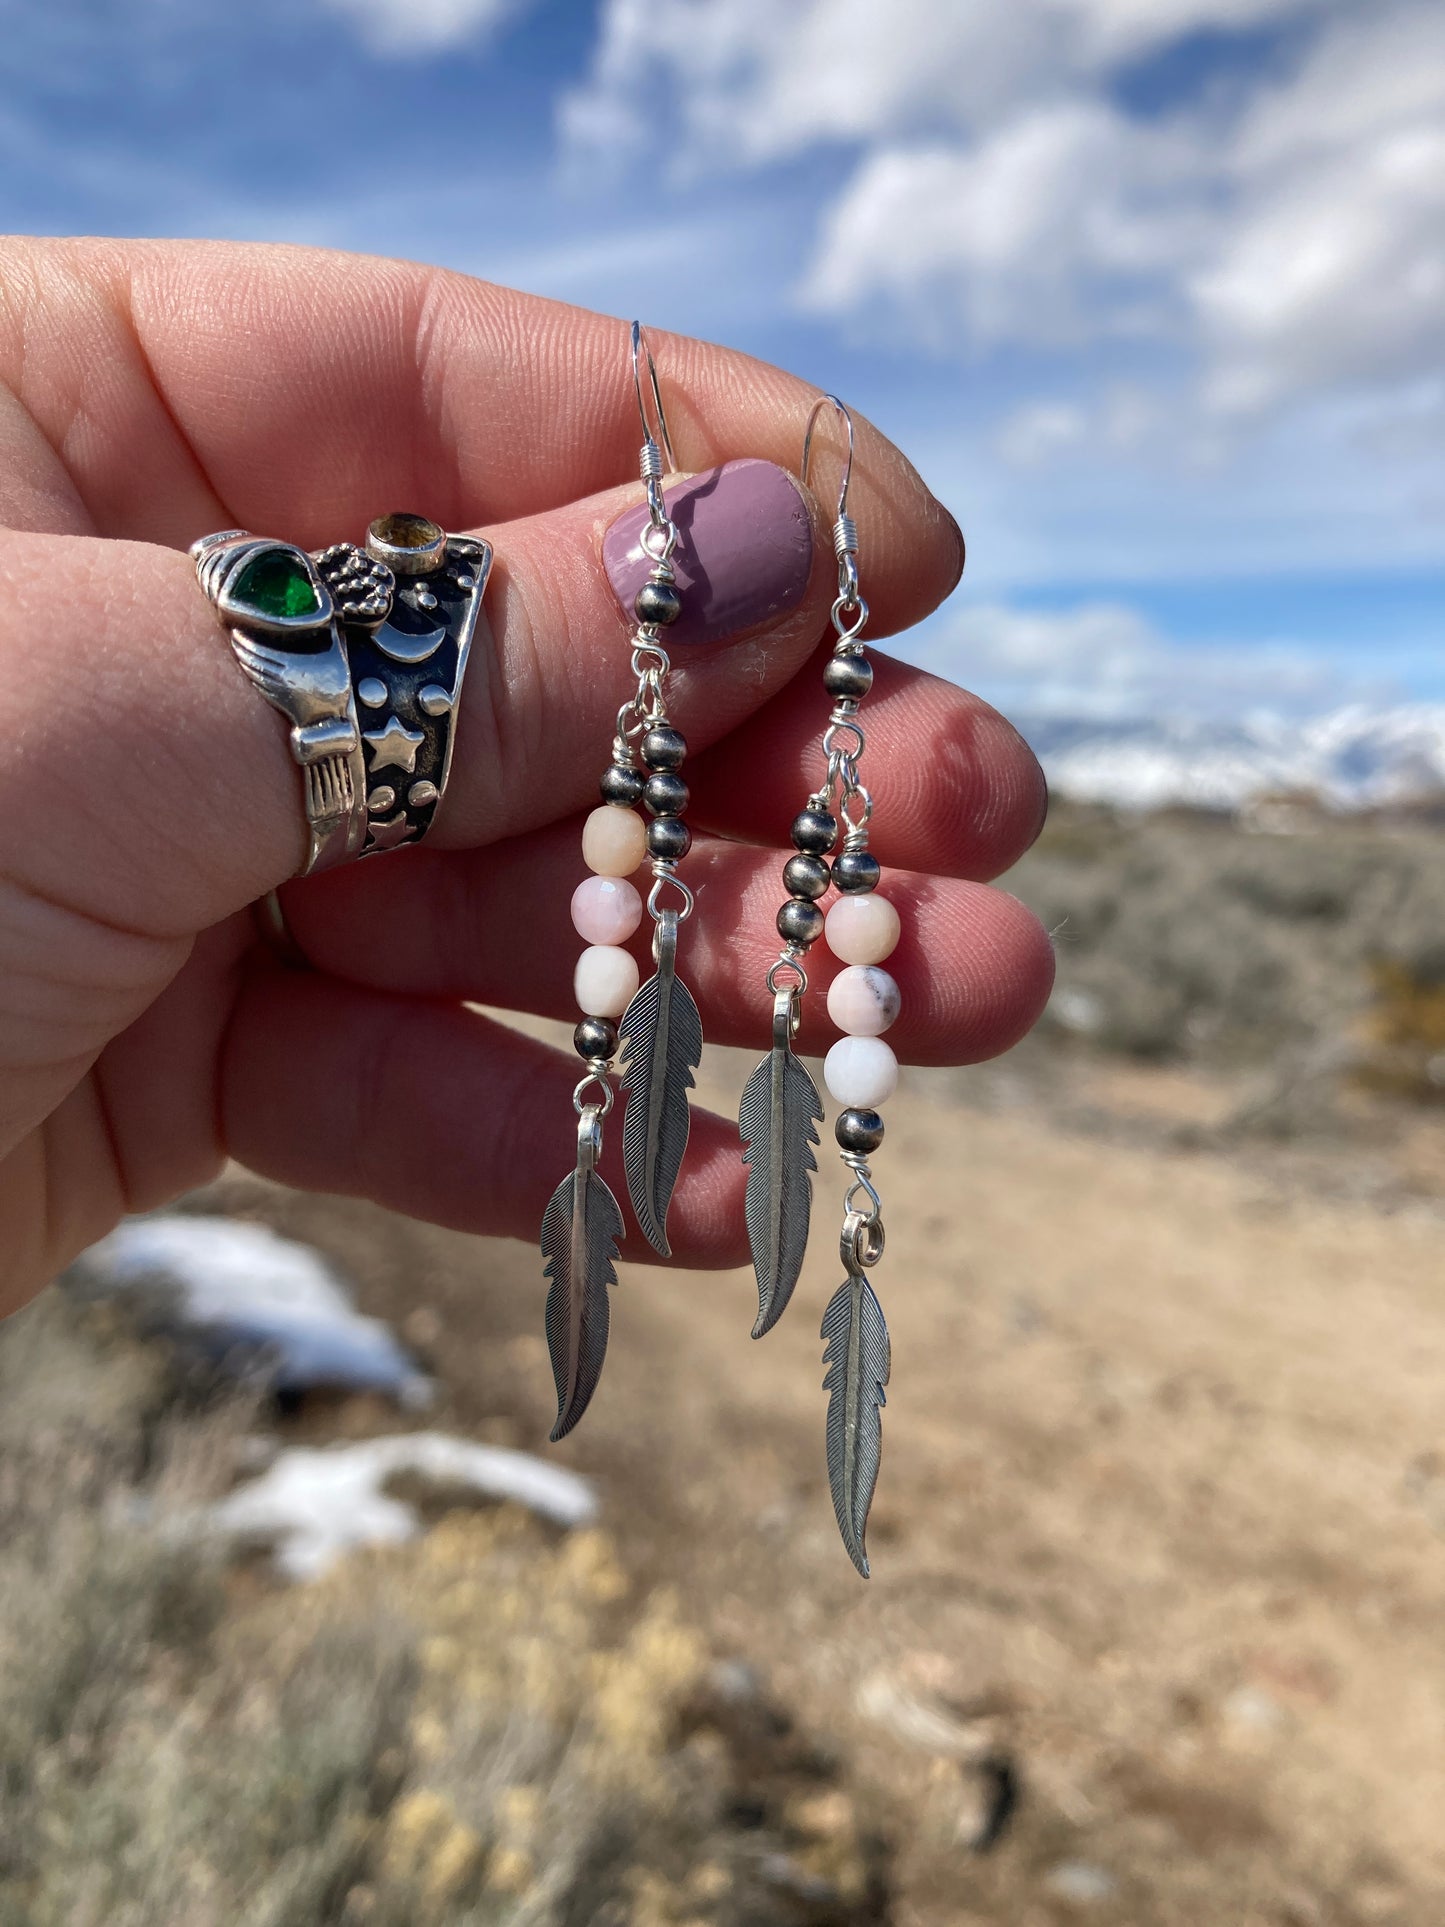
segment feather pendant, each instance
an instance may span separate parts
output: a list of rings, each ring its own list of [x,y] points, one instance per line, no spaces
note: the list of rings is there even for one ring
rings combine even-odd
[[[558,1399],[558,1414],[550,1439],[555,1443],[572,1430],[584,1414],[600,1379],[608,1342],[610,1315],[608,1288],[616,1284],[616,1253],[625,1229],[621,1212],[613,1193],[594,1167],[601,1140],[595,1112],[584,1112],[579,1127],[578,1167],[561,1181],[548,1204],[542,1224],[540,1241],[550,1285],[544,1321]]]
[[[790,1048],[795,992],[776,992],[772,1050],[751,1075],[742,1095],[738,1122],[749,1170],[746,1198],[746,1219],[759,1296],[759,1311],[752,1335],[759,1339],[779,1320],[791,1297],[806,1253],[811,1207],[811,1176],[817,1168],[813,1152],[824,1111],[813,1079]]]
[[[826,1424],[826,1445],[830,1482],[838,1525],[846,1548],[862,1577],[870,1576],[865,1547],[866,1525],[881,1461],[881,1414],[891,1367],[890,1342],[881,1306],[861,1268],[852,1270],[828,1305],[822,1324],[827,1371],[823,1387],[830,1395]]]
[[[624,1043],[622,1090],[628,1095],[623,1131],[623,1153],[629,1196],[640,1229],[660,1255],[671,1255],[666,1229],[668,1208],[688,1141],[690,1120],[687,1095],[702,1055],[702,1022],[692,995],[675,974],[678,917],[675,911],[663,911],[657,925],[656,973],[634,996],[619,1024]]]

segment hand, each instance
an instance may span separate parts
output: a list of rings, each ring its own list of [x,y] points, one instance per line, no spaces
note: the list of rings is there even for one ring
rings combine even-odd
[[[600,560],[603,532],[636,501],[637,426],[623,323],[408,264],[281,248],[17,240],[0,251],[0,681],[5,693],[0,824],[0,1298],[13,1308],[116,1220],[210,1178],[228,1155],[284,1183],[361,1196],[452,1226],[529,1237],[573,1152],[575,1059],[486,1019],[472,1001],[572,1019],[570,893],[582,874],[577,841],[629,682],[625,618]],[[297,871],[304,846],[298,779],[281,721],[243,678],[183,549],[197,535],[235,525],[309,546],[361,537],[372,516],[415,508],[454,531],[483,530],[498,556],[466,685],[447,805],[426,848],[287,886],[285,913],[314,970],[285,970],[258,939],[247,905]],[[1004,1050],[1032,1024],[1052,981],[1048,940],[1015,899],[982,886],[1027,848],[1043,820],[1044,788],[1034,759],[1011,728],[976,698],[876,654],[865,775],[878,801],[873,844],[904,922],[896,963],[905,1009],[889,1040],[914,1063],[964,1063]],[[815,540],[790,591],[757,608],[758,573],[744,546],[712,584],[710,623],[741,635],[674,649],[673,718],[689,737],[696,910],[683,964],[712,1044],[767,1045],[765,993],[788,823],[817,779],[834,566],[827,518],[810,509]],[[749,457],[796,469],[812,388],[748,358],[684,339],[653,338],[678,459],[692,472]],[[861,421],[852,493],[874,638],[914,624],[951,591],[963,562],[957,529],[897,450]],[[680,1263],[711,1266],[745,1260],[738,1136],[733,1122],[699,1111],[670,1226]],[[821,991],[808,998],[803,1048],[831,1041]],[[836,445],[823,441],[819,488],[834,487]]]

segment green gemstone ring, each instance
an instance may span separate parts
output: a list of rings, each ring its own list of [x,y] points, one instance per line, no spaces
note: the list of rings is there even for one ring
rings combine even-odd
[[[419,841],[435,818],[450,773],[456,709],[493,554],[488,543],[447,534],[424,516],[394,513],[372,522],[365,548],[340,542],[312,555],[291,545],[232,529],[204,537],[190,548],[201,586],[227,629],[238,664],[265,699],[288,719],[291,756],[301,768],[308,843],[301,874]]]

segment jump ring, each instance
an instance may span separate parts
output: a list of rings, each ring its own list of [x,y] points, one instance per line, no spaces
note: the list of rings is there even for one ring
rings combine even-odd
[[[773,962],[765,977],[766,989],[776,997],[780,992],[791,990],[798,999],[807,991],[808,982],[807,973],[799,961],[786,955]],[[779,983],[779,973],[790,969],[794,974],[796,981],[790,985]],[[794,1034],[801,1020],[800,1014],[793,1026]]]
[[[832,606],[831,619],[840,643],[852,642],[859,637],[868,619],[868,605],[860,596],[840,596]]]
[[[573,1095],[574,1108],[580,1117],[589,1108],[593,1108],[602,1116],[606,1116],[612,1109],[616,1096],[604,1069],[591,1069],[576,1085]],[[584,1099],[584,1094],[592,1084],[596,1086],[602,1095],[596,1101]]]
[[[840,1255],[847,1270],[870,1269],[876,1265],[883,1255],[886,1239],[881,1217],[848,1209],[840,1237]]]
[[[655,866],[654,871],[655,880],[647,897],[647,910],[654,920],[658,920],[663,913],[660,907],[661,893],[665,885],[670,884],[676,888],[683,900],[682,907],[675,912],[679,922],[684,920],[691,915],[695,905],[694,893],[686,883],[670,870]]]
[[[853,720],[831,721],[823,736],[822,747],[831,756],[838,747],[839,735],[845,732],[852,735],[855,740],[854,747],[842,753],[850,759],[860,757],[866,749],[866,737],[860,725]]]

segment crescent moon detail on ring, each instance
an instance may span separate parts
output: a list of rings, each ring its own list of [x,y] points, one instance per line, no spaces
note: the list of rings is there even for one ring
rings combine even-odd
[[[375,632],[375,644],[393,660],[408,664],[416,664],[427,660],[440,646],[448,634],[445,625],[416,634],[410,634],[396,627],[388,619]]]

